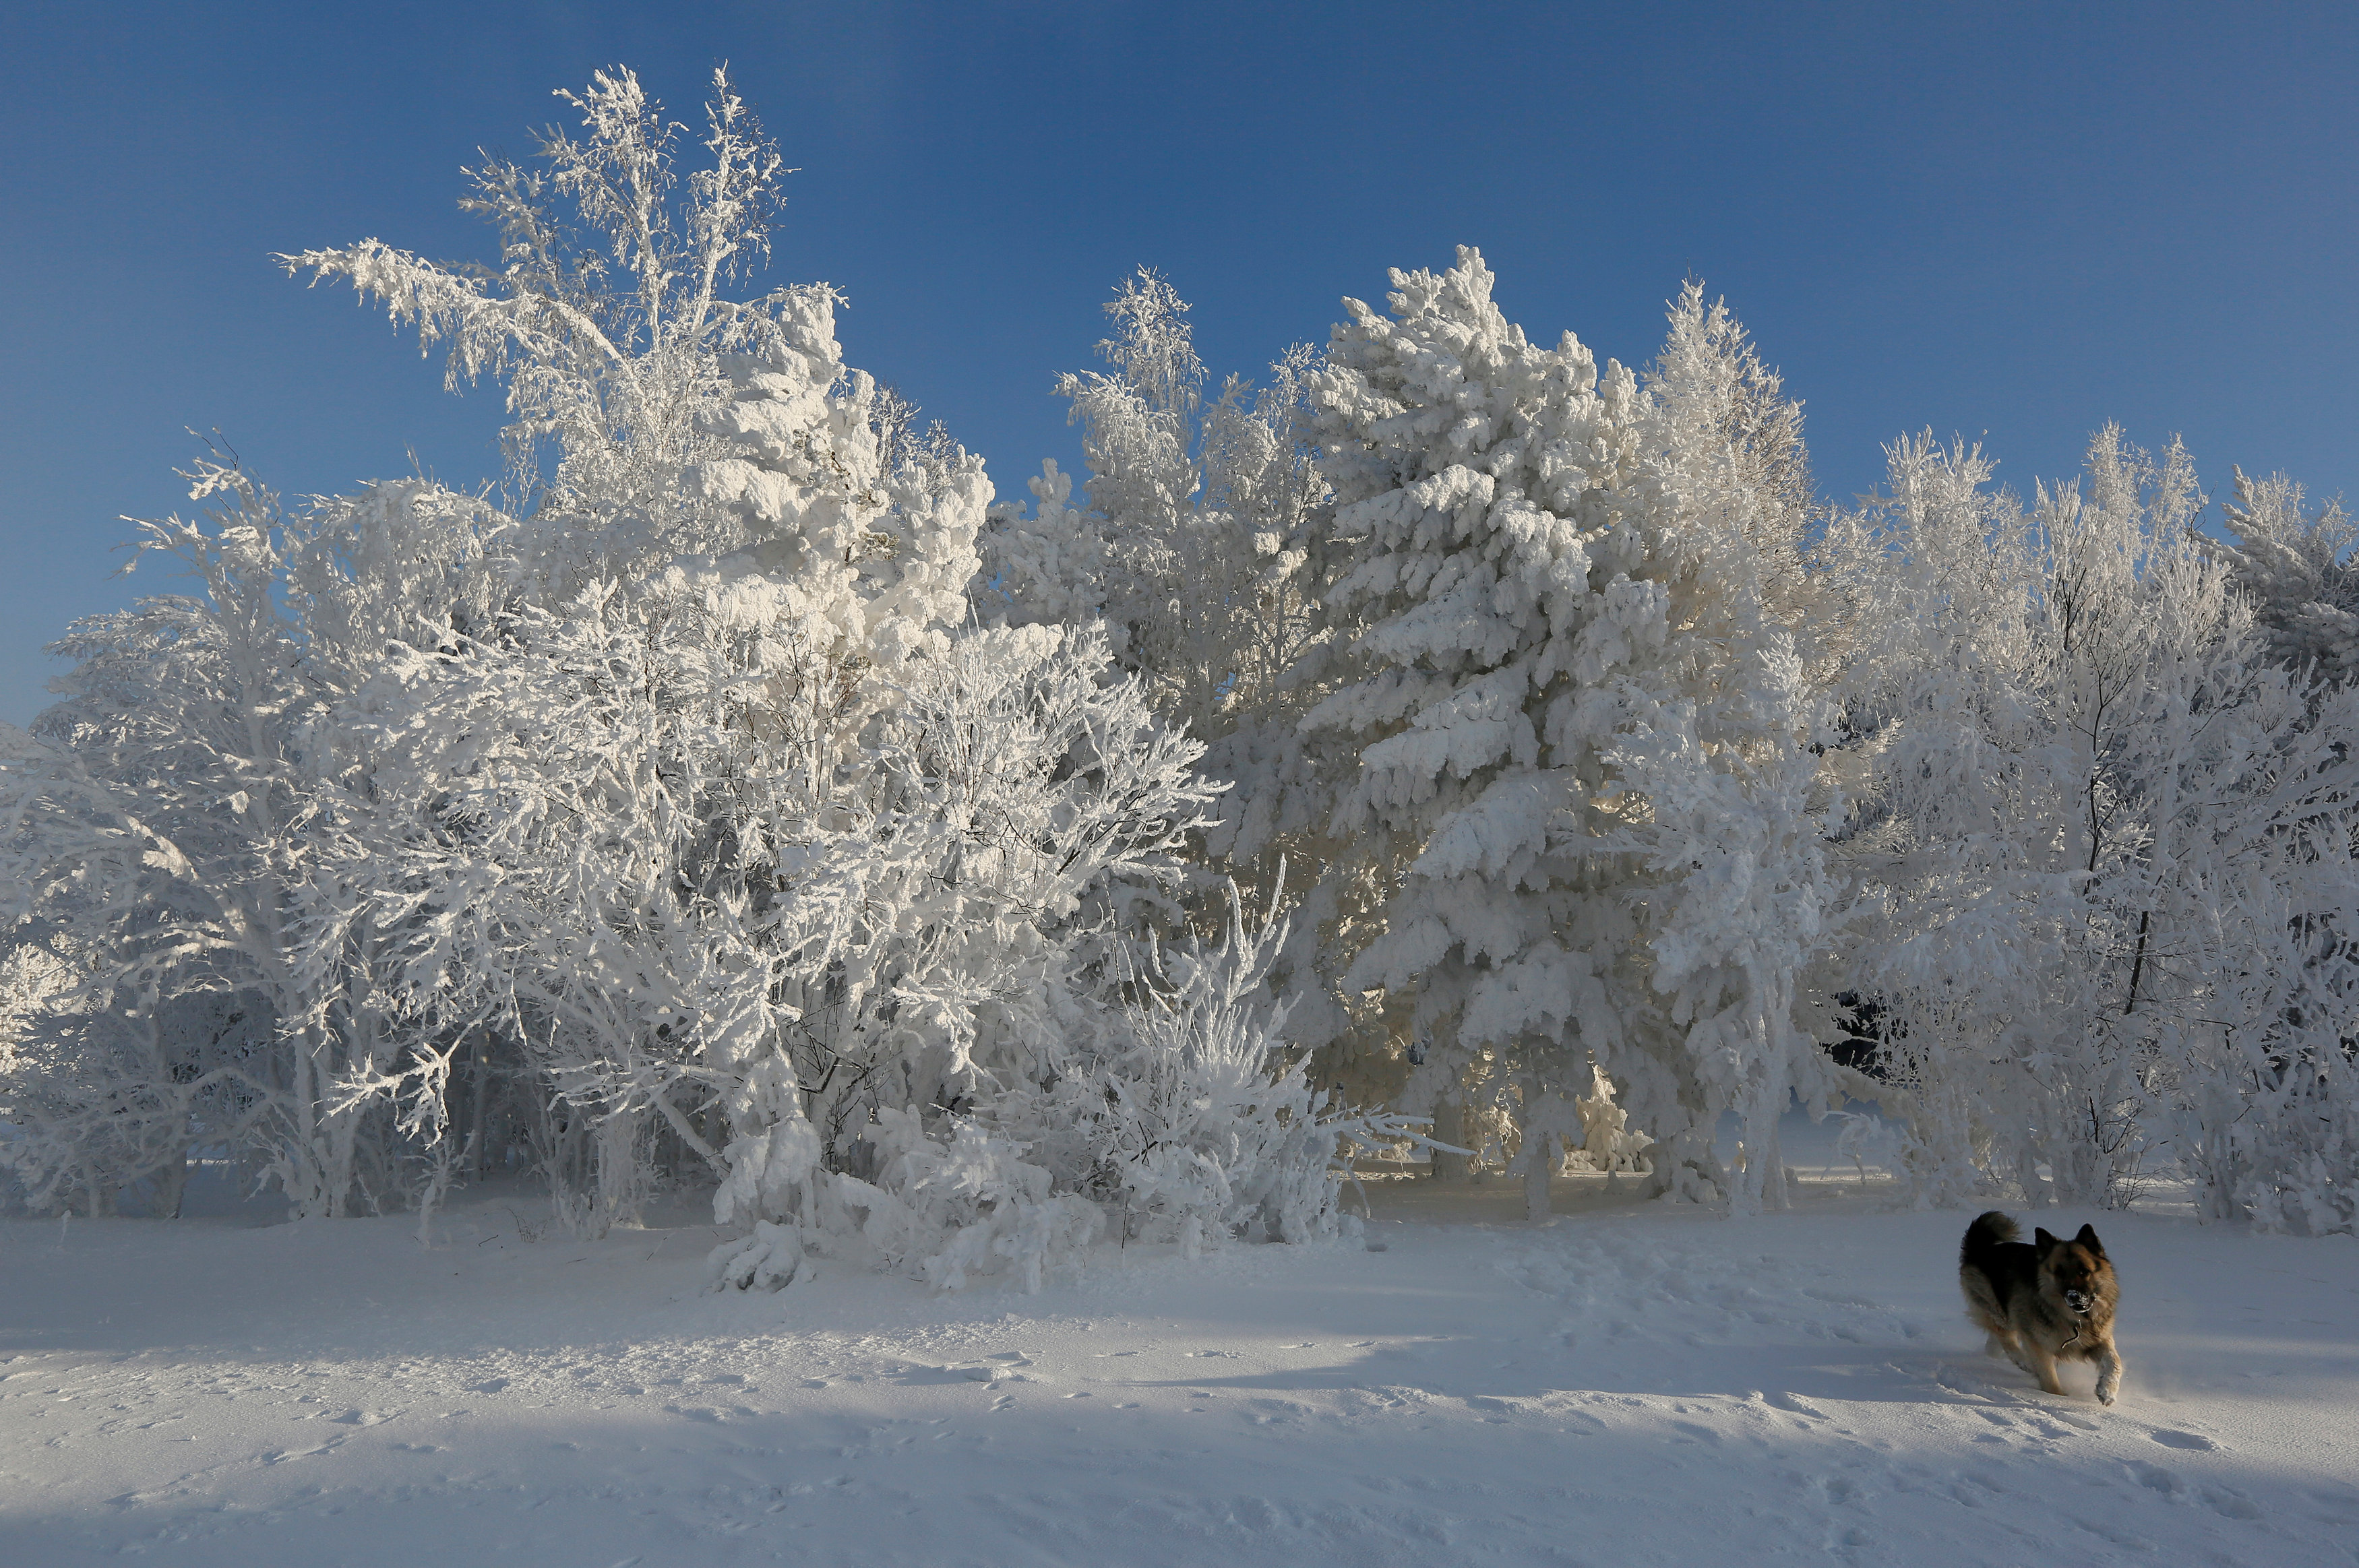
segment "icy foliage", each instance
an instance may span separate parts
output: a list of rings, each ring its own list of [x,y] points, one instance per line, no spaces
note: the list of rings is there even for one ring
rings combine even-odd
[[[1073,478],[1049,465],[1029,483],[1035,505],[995,508],[974,597],[985,622],[1052,622],[1102,617],[1124,667],[1137,674],[1160,716],[1207,742],[1206,770],[1232,786],[1195,852],[1214,875],[1201,880],[1190,907],[1201,930],[1216,928],[1221,886],[1233,880],[1266,900],[1284,862],[1296,866],[1302,898],[1288,949],[1271,962],[1271,989],[1285,999],[1288,1038],[1322,1050],[1330,1069],[1362,1093],[1388,1093],[1394,1083],[1359,1069],[1384,1034],[1380,1011],[1340,982],[1348,927],[1367,914],[1368,886],[1357,857],[1326,835],[1342,768],[1299,731],[1298,720],[1340,676],[1339,615],[1324,599],[1347,553],[1329,527],[1327,486],[1310,449],[1305,393],[1317,360],[1300,344],[1273,364],[1261,386],[1233,375],[1209,398],[1186,304],[1167,279],[1142,268],[1105,307],[1115,334],[1098,346],[1109,370],[1064,375],[1057,385],[1084,433],[1087,493],[1076,505]]]
[[[1574,1103],[1583,1127],[1581,1143],[1565,1154],[1566,1169],[1612,1173],[1643,1171],[1645,1152],[1655,1141],[1648,1133],[1628,1126],[1628,1114],[1614,1102],[1612,1086],[1602,1068],[1593,1068],[1591,1093]]]
[[[553,569],[614,573],[658,554],[713,549],[711,514],[677,483],[678,470],[715,449],[706,425],[731,398],[724,354],[791,360],[810,353],[813,317],[824,319],[832,292],[822,287],[780,288],[749,301],[730,300],[722,290],[764,264],[785,164],[721,70],[715,72],[702,143],[712,163],[688,174],[683,200],[673,150],[683,135],[628,70],[598,73],[585,94],[558,93],[581,117],[581,137],[552,125],[537,137],[541,168],[495,157],[466,172],[473,189],[461,206],[498,231],[499,265],[434,263],[374,240],[278,257],[288,272],[344,280],[419,333],[422,351],[447,343],[446,383],[452,390],[489,373],[504,381],[514,422],[507,431],[511,512],[545,516]]]
[[[582,1234],[629,1225],[663,1186],[711,1186],[716,1288],[784,1288],[828,1259],[951,1287],[991,1274],[1032,1289],[1103,1245],[1207,1249],[1337,1234],[1342,1152],[1424,1141],[1441,1178],[1503,1165],[1542,1214],[1551,1173],[1598,1170],[1739,1215],[1787,1205],[1784,1112],[1878,1100],[1845,1144],[1880,1138],[1912,1201],[2125,1202],[2175,1162],[2206,1216],[2315,1234],[2359,1226],[2359,890],[2351,828],[2359,616],[2348,514],[2238,470],[2223,541],[2205,536],[2192,459],[2098,433],[2081,480],[2011,496],[1978,448],[1897,441],[1886,494],[1831,514],[1813,493],[1799,408],[1725,307],[1688,284],[1644,377],[1506,321],[1480,254],[1393,277],[1386,310],[1351,301],[1330,342],[1210,390],[1183,299],[1145,268],[1115,293],[1102,370],[1062,376],[1087,473],[1042,467],[1028,505],[996,505],[983,463],[845,359],[826,285],[728,297],[765,260],[784,163],[720,74],[692,171],[683,132],[622,71],[598,76],[531,167],[485,158],[466,203],[499,232],[495,265],[432,264],[375,241],[279,259],[383,305],[462,381],[494,376],[513,411],[506,506],[415,478],[287,505],[230,459],[189,473],[199,515],[143,524],[138,562],[178,568],[189,587],[70,629],[56,707],[0,741],[0,1164],[38,1208],[172,1214],[201,1152],[315,1217],[436,1204],[495,1166],[539,1175],[557,1222]]]
[[[1688,298],[1655,395],[1567,333],[1554,349],[1534,345],[1498,312],[1480,254],[1465,248],[1449,273],[1394,273],[1389,318],[1352,301],[1311,392],[1340,532],[1359,545],[1336,593],[1359,608],[1375,673],[1324,699],[1305,724],[1353,739],[1361,768],[1337,815],[1336,835],[1378,834],[1415,850],[1348,982],[1412,994],[1439,1046],[1412,1081],[1412,1094],[1450,1102],[1479,1078],[1494,1104],[1511,1112],[1534,1209],[1543,1209],[1559,1140],[1585,1136],[1573,1107],[1596,1061],[1628,1086],[1633,1111],[1665,1145],[1654,1179],[1667,1190],[1746,1206],[1782,1204],[1783,1183],[1749,1179],[1731,1192],[1710,1147],[1720,1112],[1734,1106],[1771,1130],[1794,1087],[1812,1086],[1816,1057],[1792,1023],[1796,973],[1819,922],[1817,838],[1807,812],[1809,705],[1789,637],[1763,613],[1760,538],[1776,528],[1732,432],[1724,364],[1739,349]]]
[[[2223,523],[2236,544],[2221,551],[2231,566],[2235,585],[2253,599],[2256,616],[2267,635],[2272,652],[2285,663],[2341,685],[2359,677],[2359,576],[2346,557],[2359,536],[2359,525],[2336,500],[2306,513],[2302,487],[2281,474],[2256,481],[2239,468],[2234,470],[2234,499],[2223,503]]]
[[[198,1131],[265,1164],[300,1214],[335,1215],[402,1188],[401,1149],[362,1135],[362,1117],[333,1114],[336,1083],[386,1069],[406,1047],[389,1034],[364,971],[375,931],[312,969],[299,956],[302,908],[334,854],[345,810],[372,791],[373,753],[337,717],[336,705],[389,650],[440,646],[498,599],[489,548],[505,522],[483,504],[423,483],[397,483],[287,513],[275,495],[237,470],[208,462],[190,473],[192,496],[212,505],[204,519],[146,524],[141,554],[178,564],[201,590],[80,623],[58,649],[79,662],[36,727],[39,749],[0,771],[0,802],[19,940],[38,947],[73,977],[72,1003],[36,1025],[45,1108],[13,1148],[37,1193],[103,1206],[106,1192],[155,1169],[172,1185]],[[141,1158],[94,1165],[83,1151],[131,1140]]]
[[[2190,463],[2178,446],[2152,460],[2107,428],[2091,445],[2086,484],[2039,490],[2032,514],[1988,487],[1989,465],[1977,451],[1908,439],[1893,447],[1890,494],[1871,516],[1838,518],[1827,543],[1865,608],[1860,655],[1843,687],[1851,806],[1837,851],[1856,881],[1848,974],[1890,1011],[1878,1065],[1886,1104],[1905,1113],[1909,1170],[1927,1201],[1962,1201],[1996,1181],[2041,1201],[2125,1201],[2153,1158],[2173,1152],[2201,1184],[2210,1210],[2315,1229],[2351,1226],[2353,954],[2346,935],[2359,888],[2349,841],[2351,696],[2340,687],[2317,692],[2282,664],[2222,564],[2188,529],[2198,502]]]

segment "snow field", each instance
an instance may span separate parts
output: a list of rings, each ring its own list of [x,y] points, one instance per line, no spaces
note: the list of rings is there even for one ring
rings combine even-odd
[[[2202,1563],[2322,1564],[2359,1555],[2359,1246],[2256,1237],[2170,1215],[2059,1214],[2049,1227],[2095,1219],[2125,1275],[2123,1402],[2046,1399],[2012,1366],[1984,1358],[1957,1306],[1952,1259],[1963,1213],[1875,1214],[1853,1182],[1806,1182],[1798,1213],[1741,1223],[1606,1198],[1591,1180],[1562,1183],[1558,1219],[1522,1224],[1520,1186],[1376,1185],[1366,1245],[1236,1248],[1193,1263],[1138,1247],[1030,1298],[989,1284],[949,1296],[836,1267],[777,1296],[697,1293],[710,1227],[680,1224],[584,1243],[520,1236],[516,1208],[484,1200],[457,1205],[422,1249],[408,1219],[250,1227],[225,1220],[0,1225],[0,1561],[43,1567],[142,1555],[174,1564],[615,1563],[1583,1563],[1790,1558],[1868,1563]]]

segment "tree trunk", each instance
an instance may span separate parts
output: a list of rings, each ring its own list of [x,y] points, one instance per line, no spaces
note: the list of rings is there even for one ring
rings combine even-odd
[[[1453,1096],[1440,1100],[1435,1107],[1432,1135],[1436,1141],[1463,1147],[1463,1104]],[[1468,1177],[1467,1157],[1436,1149],[1430,1154],[1432,1178],[1441,1182],[1455,1183],[1463,1181]]]
[[[642,1224],[641,1206],[647,1185],[639,1157],[639,1134],[643,1112],[612,1112],[594,1123],[593,1140],[596,1166],[597,1198],[592,1234],[602,1236],[616,1227],[636,1228]]]
[[[1522,1155],[1525,1164],[1524,1179],[1527,1221],[1537,1222],[1551,1216],[1550,1182],[1554,1168],[1560,1157],[1557,1134],[1552,1130],[1527,1130]]]
[[[156,1217],[177,1219],[181,1217],[188,1171],[187,1151],[184,1146],[157,1173]]]
[[[485,1033],[479,1029],[475,1035],[472,1065],[472,1111],[471,1123],[474,1144],[470,1184],[480,1184],[484,1175],[488,1141],[485,1126],[487,1101],[488,1052]]]

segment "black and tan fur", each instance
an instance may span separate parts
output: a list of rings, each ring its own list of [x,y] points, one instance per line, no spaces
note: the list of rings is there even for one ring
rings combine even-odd
[[[2059,1360],[2082,1359],[2097,1364],[2096,1397],[2102,1404],[2112,1405],[2119,1390],[2124,1367],[2112,1332],[2119,1292],[2115,1273],[2093,1228],[2086,1224],[2071,1240],[2060,1239],[2042,1228],[2032,1244],[2021,1243],[2017,1222],[2002,1212],[1982,1214],[1967,1229],[1960,1251],[1960,1279],[1971,1319],[1989,1334],[1988,1352],[2001,1354],[2036,1377],[2044,1391],[2056,1396],[2065,1393],[2056,1374]]]

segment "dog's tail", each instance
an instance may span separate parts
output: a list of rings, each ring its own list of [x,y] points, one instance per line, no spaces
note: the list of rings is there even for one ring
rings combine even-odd
[[[2017,1241],[2020,1228],[2010,1217],[2001,1211],[1990,1211],[1982,1215],[1969,1226],[1962,1239],[1960,1259],[1962,1268],[1975,1266],[1998,1246]]]

